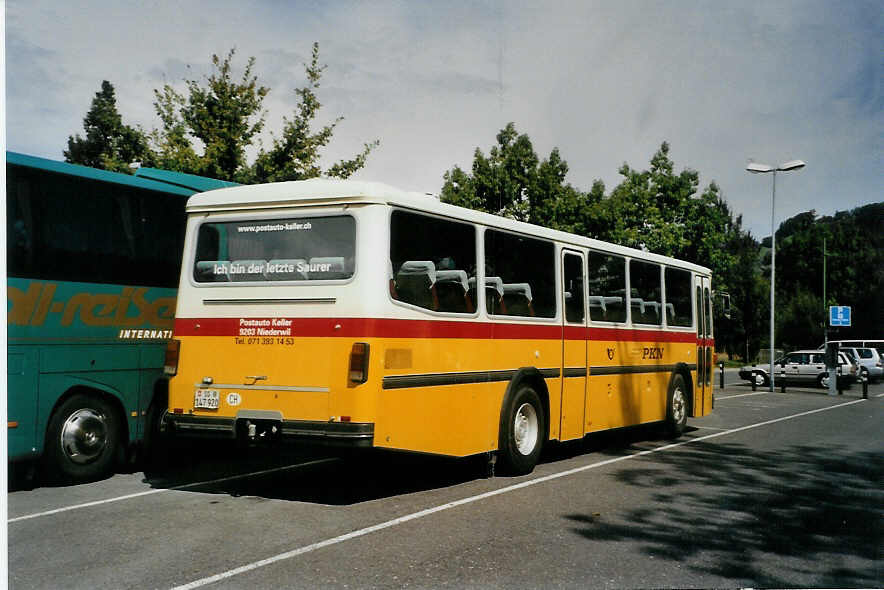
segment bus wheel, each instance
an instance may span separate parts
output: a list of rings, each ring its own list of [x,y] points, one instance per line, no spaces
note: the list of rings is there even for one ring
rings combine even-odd
[[[171,453],[171,433],[162,431],[162,421],[167,412],[168,400],[168,393],[164,391],[156,394],[148,410],[142,447],[143,469],[151,475],[160,475],[168,465]]]
[[[665,424],[666,431],[669,436],[675,438],[681,435],[684,431],[686,425],[688,410],[688,404],[685,392],[686,388],[683,376],[679,374],[675,374],[671,379],[667,396],[667,410]]]
[[[118,420],[113,408],[105,401],[96,397],[81,394],[77,394],[65,401],[54,414],[50,422],[47,433],[46,459],[53,475],[57,475],[66,480],[77,482],[93,480],[108,474],[113,466],[120,440]]]
[[[519,388],[515,395],[509,397],[502,412],[499,445],[499,456],[504,472],[515,475],[523,475],[531,472],[537,463],[542,449],[545,430],[543,407],[537,394],[530,386],[524,385]]]

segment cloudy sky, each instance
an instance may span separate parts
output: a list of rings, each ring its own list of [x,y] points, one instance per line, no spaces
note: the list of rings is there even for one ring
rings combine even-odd
[[[357,178],[386,182],[404,189],[438,193],[444,172],[457,164],[468,169],[476,146],[487,153],[498,131],[510,121],[530,137],[541,157],[557,146],[571,168],[567,180],[582,191],[601,178],[609,190],[616,185],[622,162],[643,170],[662,141],[669,141],[678,171],[686,167],[700,171],[702,185],[717,181],[727,201],[757,238],[770,234],[771,177],[745,173],[747,159],[773,164],[800,158],[808,163],[802,171],[777,175],[777,222],[811,208],[824,215],[883,199],[884,141],[884,1],[647,2],[507,2],[241,1],[84,1],[6,0],[6,131],[9,150],[61,160],[68,135],[82,132],[82,119],[103,79],[113,82],[124,121],[150,130],[158,125],[152,107],[153,89],[207,75],[212,54],[237,49],[236,67],[254,55],[260,82],[273,89],[265,102],[268,130],[277,129],[296,104],[294,89],[305,85],[304,66],[315,40],[320,44],[321,61],[327,65],[320,91],[324,120],[345,116],[327,153],[329,162],[356,154],[365,142],[380,138],[381,144]]]

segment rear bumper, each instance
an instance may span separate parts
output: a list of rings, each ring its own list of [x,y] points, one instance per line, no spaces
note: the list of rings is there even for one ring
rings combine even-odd
[[[373,446],[374,423],[328,422],[284,420],[262,420],[264,427],[269,421],[278,428],[277,437],[283,439],[302,440],[325,445],[365,448]],[[188,437],[219,438],[233,439],[245,436],[247,419],[222,417],[198,416],[187,414],[173,414],[167,413],[163,419],[162,427],[165,432],[175,436]]]

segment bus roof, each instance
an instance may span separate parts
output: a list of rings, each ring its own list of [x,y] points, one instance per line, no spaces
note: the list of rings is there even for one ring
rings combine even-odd
[[[136,177],[148,179],[182,187],[190,190],[194,192],[203,192],[223,188],[239,186],[238,183],[220,180],[196,175],[154,168],[142,167],[137,170],[135,174]]]
[[[235,186],[235,184],[199,176],[150,168],[146,168],[143,174],[140,170],[134,175],[115,172],[8,151],[6,153],[7,164],[39,169],[50,172],[105,182],[130,186],[138,188],[188,196],[198,192],[224,187]]]
[[[570,244],[672,265],[704,274],[712,274],[708,268],[682,260],[580,236],[457,206],[439,201],[435,196],[423,193],[405,191],[379,182],[323,179],[306,180],[230,187],[194,195],[188,200],[187,209],[189,213],[216,211],[229,211],[312,206],[367,204],[385,204],[467,221],[487,226]]]

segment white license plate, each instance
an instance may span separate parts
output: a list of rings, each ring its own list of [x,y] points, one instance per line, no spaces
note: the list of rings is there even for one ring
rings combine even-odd
[[[218,409],[219,405],[220,394],[218,390],[200,389],[195,392],[194,404],[194,408],[211,409]]]

